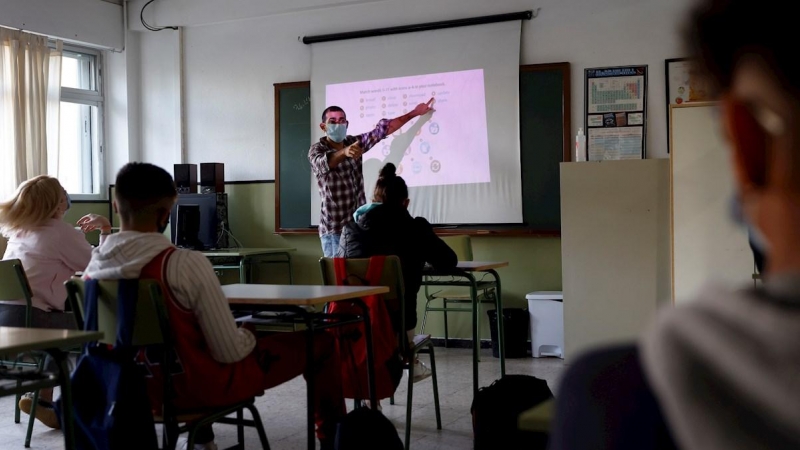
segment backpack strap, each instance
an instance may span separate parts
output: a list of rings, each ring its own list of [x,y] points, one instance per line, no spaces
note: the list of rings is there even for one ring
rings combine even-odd
[[[99,289],[98,280],[92,279],[87,279],[84,284],[85,289],[83,301],[84,321],[83,331],[96,331],[98,328],[98,303]]]
[[[115,347],[129,347],[132,343],[133,331],[135,324],[135,315],[138,298],[139,279],[123,279],[118,282],[117,305],[117,333]],[[88,278],[85,282],[84,305],[84,331],[94,331],[98,330],[99,304],[99,280]]]
[[[138,302],[139,279],[121,279],[118,284],[117,303],[117,333],[115,347],[128,347],[132,346],[133,331],[135,326],[136,307]]]
[[[347,275],[346,264],[346,258],[333,258],[335,274],[336,281],[336,285],[341,286],[346,284]]]
[[[380,285],[380,283],[385,263],[386,256],[380,255],[370,257],[369,262],[366,278],[370,286],[376,286]]]

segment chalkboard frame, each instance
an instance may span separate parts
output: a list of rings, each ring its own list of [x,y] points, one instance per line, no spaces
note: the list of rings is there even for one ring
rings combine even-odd
[[[571,68],[568,62],[555,63],[520,65],[520,74],[531,72],[557,72],[561,74],[562,88],[561,96],[562,108],[562,161],[568,162],[572,160],[571,117]],[[275,234],[283,235],[302,234],[318,234],[317,227],[297,228],[281,227],[280,185],[280,94],[283,89],[303,87],[310,87],[310,81],[279,83],[274,84],[275,94]],[[504,236],[551,237],[560,237],[560,227],[556,229],[535,229],[525,225],[487,225],[468,225],[436,228],[436,233],[440,235]]]

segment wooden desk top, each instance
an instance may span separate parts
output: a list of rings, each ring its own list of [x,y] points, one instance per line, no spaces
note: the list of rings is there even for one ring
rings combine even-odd
[[[457,267],[459,269],[466,271],[485,271],[500,268],[506,267],[510,264],[506,261],[497,261],[493,262],[489,261],[459,261]]]
[[[89,342],[101,339],[103,336],[103,332],[91,331],[88,332],[76,330],[45,329],[10,327],[0,327],[0,354],[14,354],[37,350],[42,350],[52,348],[71,348]]]
[[[321,305],[330,302],[381,294],[389,292],[389,288],[384,286],[335,286],[313,285],[278,285],[256,284],[229,284],[221,287],[231,305],[274,305],[307,306]]]
[[[294,248],[231,248],[229,249],[220,249],[205,251],[201,252],[208,257],[238,257],[258,255],[263,255],[292,252],[297,250]]]
[[[544,432],[548,432],[555,410],[555,399],[550,399],[520,414],[518,421],[518,428],[523,431]]]
[[[509,263],[505,261],[498,261],[494,262],[490,261],[459,261],[456,267],[456,272],[460,271],[471,272],[482,272],[499,268],[507,267]],[[440,271],[434,270],[427,265],[424,270],[424,274],[436,276],[437,275],[454,275],[453,271]]]

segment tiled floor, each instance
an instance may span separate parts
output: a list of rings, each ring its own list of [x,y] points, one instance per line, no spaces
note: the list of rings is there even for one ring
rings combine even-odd
[[[436,430],[431,382],[427,379],[414,386],[411,446],[413,450],[437,449],[441,450],[472,449],[470,405],[472,401],[471,378],[471,350],[436,348],[443,430]],[[305,382],[301,377],[266,392],[257,402],[272,449],[277,450],[306,449],[305,406]],[[564,367],[561,359],[507,359],[507,374],[529,374],[547,380],[551,389],[555,392]],[[15,424],[13,420],[13,398],[0,398],[0,449],[22,449],[27,417],[23,414],[22,424]],[[396,426],[402,439],[405,425],[406,383],[404,378],[396,395],[396,406],[390,406],[387,401],[382,403],[384,413]],[[47,429],[44,425],[37,423],[34,428],[31,449],[63,449],[63,440],[60,432]],[[481,386],[486,386],[499,377],[499,360],[492,357],[489,350],[483,350],[480,368]],[[235,443],[235,427],[215,425],[214,429],[221,449]],[[247,448],[253,449],[260,448],[255,430],[246,430]]]

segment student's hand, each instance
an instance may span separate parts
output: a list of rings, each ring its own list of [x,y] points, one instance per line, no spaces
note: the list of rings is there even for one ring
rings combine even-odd
[[[96,230],[101,230],[102,233],[107,234],[111,232],[111,225],[108,219],[103,216],[95,214],[89,214],[84,216],[79,220],[77,222],[83,232],[86,233]]]
[[[349,146],[344,149],[344,154],[349,158],[358,159],[363,153],[363,152],[358,141],[355,142],[355,143]]]
[[[426,103],[421,103],[415,107],[414,112],[417,116],[423,115],[429,112],[433,112],[435,111],[432,106],[435,100],[433,97]]]

